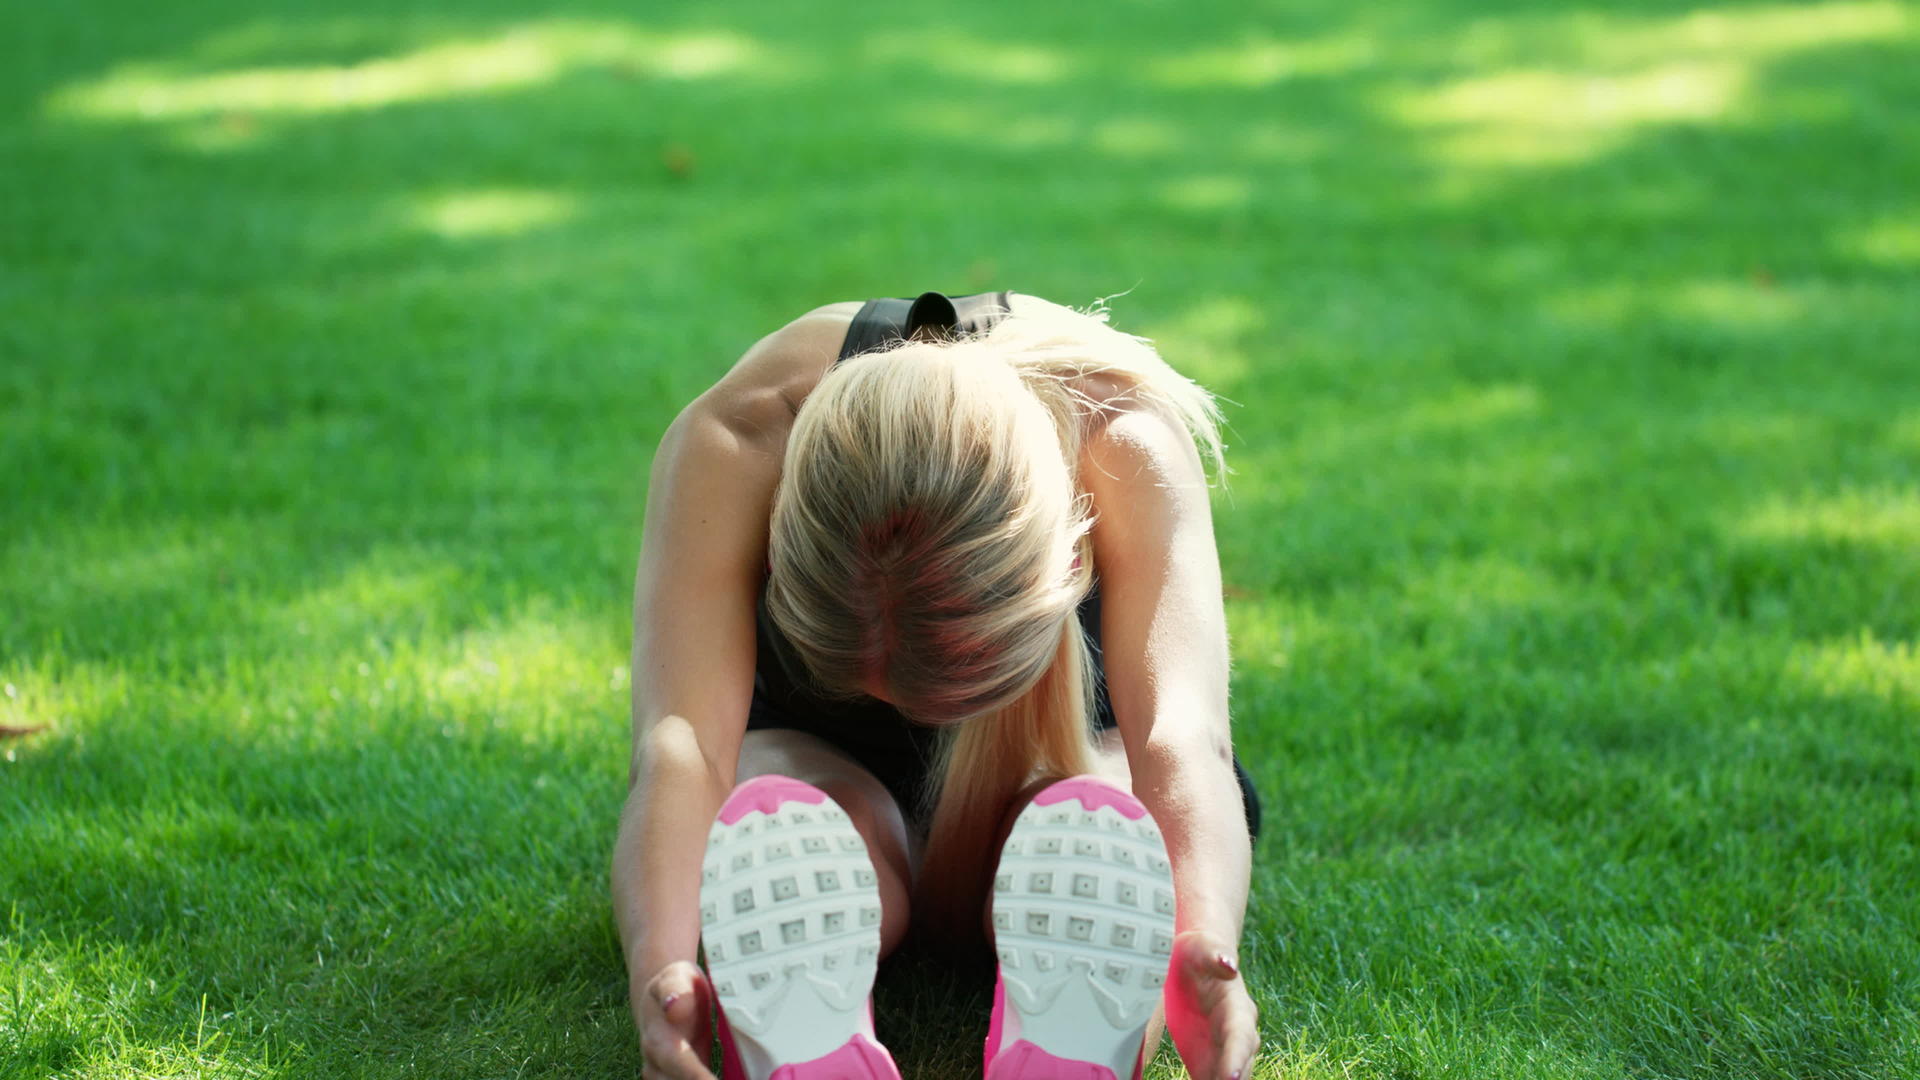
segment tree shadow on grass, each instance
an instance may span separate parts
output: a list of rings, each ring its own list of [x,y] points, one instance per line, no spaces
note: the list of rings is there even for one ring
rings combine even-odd
[[[1146,278],[1137,325],[1186,326],[1242,413],[1242,481],[1221,505],[1228,576],[1292,628],[1285,665],[1261,666],[1285,642],[1242,634],[1236,688],[1246,758],[1282,812],[1265,847],[1247,947],[1272,1033],[1323,1048],[1329,1072],[1423,1075],[1441,1052],[1392,1039],[1411,1017],[1443,1030],[1498,1017],[1487,1060],[1511,1071],[1517,1042],[1665,1076],[1900,1063],[1873,1024],[1898,1026],[1912,981],[1887,966],[1886,938],[1911,939],[1881,905],[1910,856],[1898,699],[1817,666],[1871,663],[1859,632],[1909,638],[1917,590],[1897,529],[1893,542],[1754,528],[1767,499],[1913,481],[1886,405],[1914,387],[1897,348],[1917,331],[1905,268],[1835,252],[1834,234],[1911,210],[1912,142],[1818,95],[1886,104],[1912,91],[1902,41],[1827,43],[1745,64],[1755,112],[1739,123],[1667,115],[1555,162],[1486,163],[1450,156],[1460,130],[1406,119],[1392,102],[1451,101],[1468,135],[1536,122],[1517,111],[1474,112],[1485,77],[1562,91],[1590,75],[1587,58],[1518,48],[1556,35],[1554,18],[1436,10],[1304,14],[1301,39],[1367,27],[1384,58],[1265,42],[1186,19],[1167,46],[1228,49],[1221,79],[1162,86],[1114,80],[1130,50],[1039,23],[1006,65],[964,70],[978,43],[917,30],[784,37],[771,13],[735,17],[772,59],[824,57],[843,79],[682,79],[589,58],[497,92],[419,96],[377,110],[212,108],[65,126],[41,114],[21,140],[39,169],[8,227],[34,276],[9,278],[0,462],[13,486],[0,606],[23,614],[0,628],[7,675],[68,710],[53,737],[23,744],[4,797],[13,896],[8,965],[48,990],[25,1059],[54,1069],[90,1059],[82,1047],[124,1021],[125,1051],[178,1050],[200,1028],[202,998],[238,1057],[298,1073],[630,1074],[635,1063],[600,872],[624,753],[616,666],[646,457],[672,414],[756,335],[814,302],[909,291],[903,280],[1080,297]],[[456,34],[374,14],[315,35],[155,33],[138,55],[182,57],[183,77],[232,69],[360,68],[454,38],[511,41],[519,15],[469,21]],[[929,1075],[970,1071],[982,989],[911,960],[889,967],[881,1007],[901,1019],[901,1057]],[[527,621],[561,624],[547,646],[504,632],[475,662],[539,669],[512,691],[447,690],[469,640]],[[98,81],[125,45],[104,40],[42,65],[37,93]],[[1253,312],[1234,329],[1183,317],[1225,297]],[[1260,65],[1336,56],[1330,67],[1266,76]],[[1822,812],[1822,798],[1861,808],[1861,821]]]

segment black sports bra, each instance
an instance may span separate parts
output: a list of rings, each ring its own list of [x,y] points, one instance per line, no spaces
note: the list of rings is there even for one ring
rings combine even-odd
[[[884,298],[868,300],[852,320],[835,363],[929,329],[939,336],[986,331],[1011,311],[1010,291],[1001,291],[950,298],[938,292],[927,292],[914,299]]]

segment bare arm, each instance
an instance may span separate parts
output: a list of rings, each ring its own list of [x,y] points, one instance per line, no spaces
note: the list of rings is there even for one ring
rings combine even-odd
[[[1179,929],[1205,928],[1238,942],[1250,875],[1250,842],[1232,757],[1228,710],[1229,650],[1217,553],[1202,466],[1186,432],[1157,414],[1137,410],[1115,417],[1090,444],[1084,477],[1099,516],[1092,536],[1102,595],[1102,642],[1109,692],[1137,792],[1163,827],[1175,869]]]
[[[765,517],[752,506],[766,482],[736,426],[697,401],[668,428],[653,470],[636,590],[633,660],[633,745],[629,791],[616,848],[613,881],[615,911],[632,977],[642,980],[673,960],[693,960],[698,939],[697,901],[700,859],[709,823],[730,789],[750,700],[754,663],[753,590],[765,540]]]
[[[1229,653],[1219,567],[1203,470],[1192,441],[1178,424],[1150,411],[1122,412],[1089,442],[1082,476],[1095,504],[1094,557],[1102,589],[1102,639],[1106,678],[1135,791],[1160,824],[1167,843],[1176,885],[1176,936],[1166,993],[1167,1023],[1190,1074],[1198,1080],[1236,1080],[1247,1075],[1259,1044],[1257,1011],[1236,966],[1250,877],[1250,838],[1232,758],[1228,711]]]
[[[684,409],[663,438],[652,469],[635,595],[630,786],[611,863],[613,904],[629,974],[631,1002],[651,1073],[704,1078],[705,1045],[698,1045],[695,1002],[668,1009],[668,999],[691,989],[699,932],[698,906],[702,856],[710,823],[732,788],[751,698],[756,650],[754,612],[767,539],[771,499],[779,477],[796,389],[818,372],[821,348],[844,332],[845,320],[814,313],[763,339],[712,389]],[[659,981],[675,964],[674,980]]]

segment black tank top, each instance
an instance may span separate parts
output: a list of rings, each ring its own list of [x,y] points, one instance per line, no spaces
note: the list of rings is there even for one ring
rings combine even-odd
[[[757,720],[814,731],[837,745],[863,745],[877,752],[912,752],[925,759],[930,753],[937,730],[912,723],[890,705],[870,699],[850,702],[825,698],[811,689],[806,669],[796,652],[768,615],[764,580],[757,601],[757,656],[754,706]],[[938,292],[927,292],[914,299],[882,298],[867,301],[853,319],[835,363],[925,331],[939,336],[986,331],[1010,310],[1010,292],[1003,291],[950,298]],[[1098,729],[1116,726],[1100,665],[1100,599],[1097,580],[1077,612],[1089,640],[1096,671],[1096,711],[1091,720]]]

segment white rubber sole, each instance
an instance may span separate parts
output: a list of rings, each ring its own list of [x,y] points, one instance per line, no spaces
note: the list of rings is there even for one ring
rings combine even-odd
[[[702,941],[708,972],[733,1040],[728,1048],[749,1080],[767,1080],[779,1067],[815,1061],[845,1048],[859,1036],[874,1044],[869,999],[879,960],[881,915],[877,878],[865,844],[843,810],[820,791],[784,778],[761,778],[770,782],[752,794],[744,784],[710,828],[701,886]]]
[[[1118,1080],[1132,1080],[1147,1025],[1161,999],[1172,950],[1176,897],[1161,831],[1141,804],[1118,787],[1078,778],[1048,789],[1019,815],[1004,847],[993,885],[992,917],[1002,990],[990,1077],[1053,1075],[1055,1066],[1018,1044],[1024,1041],[1053,1059],[1104,1066]],[[1038,804],[1051,796],[1065,801]]]

